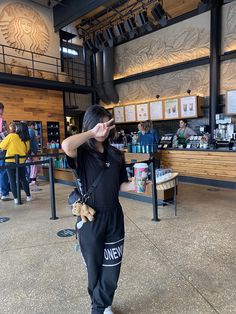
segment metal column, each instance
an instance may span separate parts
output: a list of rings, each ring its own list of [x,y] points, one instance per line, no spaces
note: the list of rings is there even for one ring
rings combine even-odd
[[[219,99],[220,89],[220,65],[221,43],[221,12],[222,0],[211,0],[211,28],[210,35],[211,33],[210,44],[210,102],[209,118],[211,134],[213,138],[213,134],[216,127],[216,119],[217,107]]]

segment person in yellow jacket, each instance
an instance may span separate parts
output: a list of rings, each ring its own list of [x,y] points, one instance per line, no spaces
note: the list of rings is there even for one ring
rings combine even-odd
[[[0,149],[5,150],[6,152],[6,157],[18,155],[23,156],[27,155],[30,149],[30,138],[27,124],[21,121],[17,126],[16,133],[8,134],[0,144]],[[16,175],[16,168],[7,168],[7,172],[9,179],[11,190],[14,197],[15,204],[18,204],[17,196]],[[19,167],[19,177],[23,188],[27,196],[26,200],[31,202],[31,196],[29,186],[29,184],[26,179],[25,167]],[[14,165],[15,161],[15,157],[7,159],[5,165]],[[25,157],[19,159],[20,164],[24,163],[26,159]]]

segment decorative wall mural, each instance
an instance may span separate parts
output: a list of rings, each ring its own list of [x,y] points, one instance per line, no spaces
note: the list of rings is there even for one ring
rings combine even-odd
[[[223,47],[222,48],[223,52],[231,51],[232,50],[236,50],[236,2],[233,2],[223,6],[222,26],[222,32],[223,30],[222,39],[222,43]]]
[[[161,97],[168,97],[182,95],[186,95],[186,91],[191,88],[191,94],[195,95],[209,96],[209,66],[207,65],[193,68],[152,77],[127,83],[122,84],[118,84],[116,87],[120,98],[120,104],[123,105],[132,103],[143,102],[147,101],[151,99],[155,99],[155,97],[158,93]]]
[[[209,55],[210,39],[210,24],[209,11],[196,17],[191,18],[180,23],[152,33],[119,46],[115,48],[115,78],[119,78],[138,73],[182,62],[191,60]]]
[[[24,50],[28,50],[37,53],[42,54],[46,54],[47,50],[48,50],[50,37],[48,28],[43,18],[31,7],[25,4],[21,3],[12,3],[5,6],[2,10],[0,14],[0,29],[4,38],[9,46],[15,48],[18,53],[24,53],[18,49]]]
[[[221,94],[225,94],[226,90],[232,89],[236,89],[236,59],[231,60],[225,61],[221,63]]]

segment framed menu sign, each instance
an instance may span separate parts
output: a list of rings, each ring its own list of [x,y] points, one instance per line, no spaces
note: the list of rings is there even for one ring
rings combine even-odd
[[[228,92],[227,90],[226,97],[226,114],[231,115],[229,114],[236,115],[236,90],[229,90]]]
[[[128,105],[124,107],[125,109],[125,121],[128,122],[136,122],[136,106],[134,105]]]
[[[124,115],[124,107],[122,106],[118,106],[113,108],[114,112],[114,117],[115,123],[123,123],[125,122]]]
[[[153,120],[162,120],[163,118],[163,104],[161,100],[160,101],[156,101],[150,102],[150,119]]]
[[[136,105],[137,113],[137,120],[140,121],[144,121],[149,119],[148,103],[143,103],[145,104],[140,104]]]
[[[195,96],[188,96],[184,97],[181,97],[180,100],[180,109],[181,117],[184,118],[191,118],[196,117],[198,116],[197,103],[197,97]]]
[[[165,99],[164,102],[164,118],[167,119],[178,119],[179,117],[179,111],[178,102],[178,98],[172,98],[168,99]]]

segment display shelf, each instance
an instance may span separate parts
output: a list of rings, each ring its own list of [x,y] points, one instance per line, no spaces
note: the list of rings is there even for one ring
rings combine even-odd
[[[58,144],[60,144],[60,127],[59,122],[53,122],[49,121],[51,122],[47,122],[47,137],[48,143],[54,142]]]

